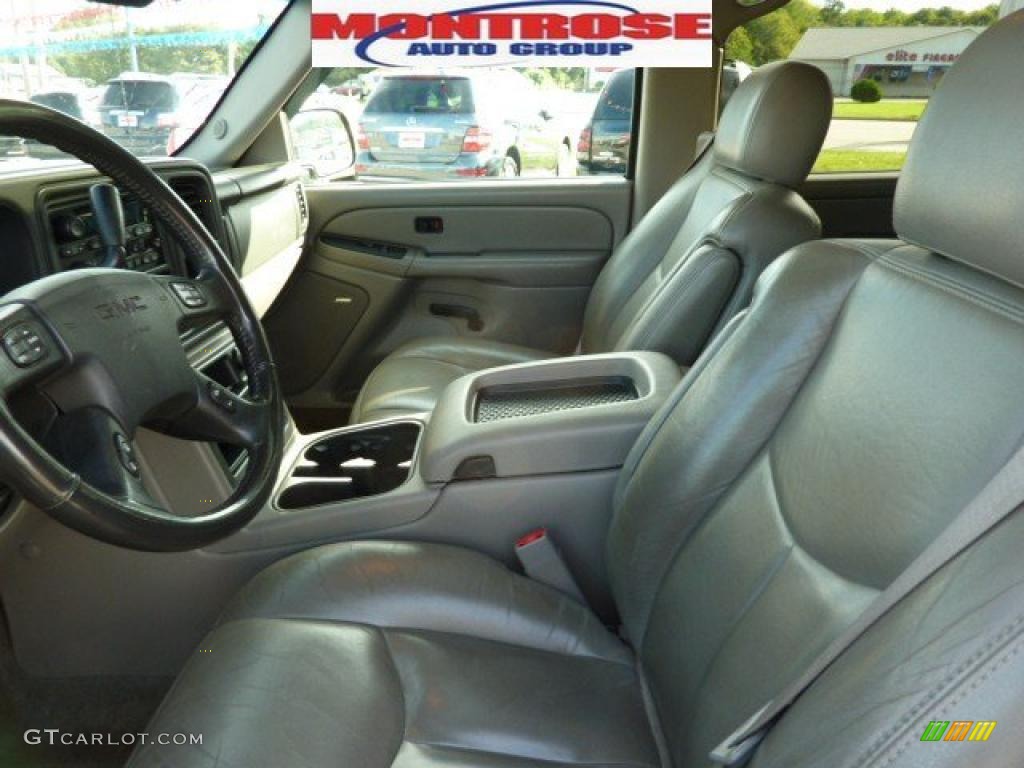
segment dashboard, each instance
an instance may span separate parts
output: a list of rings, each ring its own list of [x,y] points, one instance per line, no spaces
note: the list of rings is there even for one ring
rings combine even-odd
[[[89,196],[90,186],[105,180],[89,167],[78,164],[49,165],[43,162],[40,167],[0,176],[0,242],[6,245],[0,264],[0,295],[47,274],[99,265],[103,251]],[[124,268],[139,271],[185,275],[190,272],[181,250],[145,205],[133,196],[122,191],[121,200],[125,215],[126,255]],[[178,193],[217,239],[234,264],[238,263],[229,238],[213,178],[203,167],[190,161],[164,160],[150,164],[154,171]]]

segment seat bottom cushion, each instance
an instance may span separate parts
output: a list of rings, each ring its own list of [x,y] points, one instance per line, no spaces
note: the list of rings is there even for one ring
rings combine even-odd
[[[513,573],[491,559],[459,548],[434,545],[367,542],[318,548],[280,562],[255,579],[224,616],[223,622],[203,641],[148,728],[151,734],[202,733],[203,744],[149,744],[138,749],[129,765],[187,768],[362,766],[518,768],[543,762],[547,766],[655,766],[659,763],[631,653],[589,610],[548,588]]]
[[[365,383],[352,411],[351,424],[424,412],[432,410],[445,387],[464,375],[485,369],[549,358],[555,356],[549,352],[482,339],[454,338],[425,338],[411,341],[395,350],[377,366]]]

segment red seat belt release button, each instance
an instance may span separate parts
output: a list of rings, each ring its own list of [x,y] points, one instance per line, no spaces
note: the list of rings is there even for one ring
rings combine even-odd
[[[552,587],[581,603],[587,603],[555,543],[545,528],[538,528],[524,535],[517,540],[515,550],[518,559],[528,577],[536,581]]]

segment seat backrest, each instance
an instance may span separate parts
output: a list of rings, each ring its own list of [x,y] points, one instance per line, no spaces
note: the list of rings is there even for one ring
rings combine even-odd
[[[642,435],[622,471],[609,538],[608,569],[625,630],[639,652],[674,767],[705,766],[708,750],[781,690],[887,586],[973,498],[1024,440],[1024,156],[1016,139],[1024,122],[1024,99],[1014,97],[1024,65],[1024,13],[1017,13],[987,31],[946,75],[916,132],[897,194],[895,223],[899,238],[891,241],[819,241],[798,246],[771,265],[757,287],[751,307],[723,331]],[[1019,516],[946,568],[863,638],[789,713],[763,746],[754,765],[981,765],[960,751],[895,760],[929,720],[997,720],[1024,704],[1024,665],[999,655],[1022,642],[1024,599],[1019,552],[1024,544],[1024,516]],[[1010,676],[980,697],[977,690],[999,660]],[[954,707],[962,699],[974,701],[974,712]]]
[[[793,189],[804,181],[822,145],[831,116],[832,98],[828,80],[820,70],[803,63],[786,61],[761,67],[740,85],[724,110],[712,149],[665,194],[618,247],[598,277],[586,309],[581,347],[584,353],[642,349],[666,353],[683,365],[691,364],[717,328],[748,304],[754,283],[766,265],[790,247],[820,236],[820,221],[805,201]]]

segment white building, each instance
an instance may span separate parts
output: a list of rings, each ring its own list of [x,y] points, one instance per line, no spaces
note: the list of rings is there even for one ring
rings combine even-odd
[[[881,27],[809,28],[788,58],[804,61],[822,69],[830,79],[835,96],[849,96],[852,83],[865,78],[873,78],[880,84],[885,97],[928,97],[948,69],[971,42],[984,30],[980,27]]]

